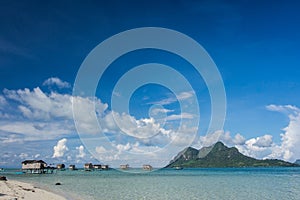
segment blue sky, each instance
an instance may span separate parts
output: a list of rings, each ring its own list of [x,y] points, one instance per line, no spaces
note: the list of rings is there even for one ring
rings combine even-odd
[[[175,30],[187,35],[203,46],[217,65],[225,86],[227,101],[227,114],[223,129],[205,136],[210,116],[210,97],[204,81],[186,61],[166,52],[158,50],[140,50],[123,55],[112,64],[100,81],[101,86],[96,93],[96,107],[103,130],[118,151],[137,151],[141,148],[150,152],[162,144],[156,141],[141,141],[126,138],[120,131],[109,125],[112,112],[110,102],[114,85],[122,75],[135,66],[151,62],[161,63],[171,66],[187,77],[196,93],[201,111],[200,127],[193,145],[199,147],[213,143],[216,137],[231,146],[235,146],[245,154],[260,158],[279,158],[292,161],[300,157],[300,152],[296,148],[300,141],[300,115],[299,106],[300,95],[299,27],[300,19],[299,10],[300,6],[298,1],[215,1],[116,1],[105,2],[61,1],[48,2],[30,1],[1,1],[0,6],[0,127],[1,156],[0,166],[18,166],[21,159],[43,158],[49,162],[83,163],[87,161],[106,162],[116,165],[120,162],[132,161],[113,151],[109,152],[108,147],[98,145],[99,161],[92,158],[88,147],[80,141],[72,119],[70,99],[76,75],[84,59],[99,43],[120,32],[139,27],[162,27]],[[135,122],[143,124],[146,128],[155,129],[157,124],[143,120],[149,118],[148,112],[153,103],[161,103],[176,98],[168,88],[155,85],[148,85],[140,88],[134,93],[130,101],[130,112],[125,117],[115,111],[120,118],[126,122],[131,116]],[[164,112],[169,118],[162,131],[175,131],[179,121],[173,120],[181,114],[183,118],[190,119],[189,113],[180,113],[178,100],[163,104]],[[171,158],[167,157],[160,160],[153,157],[153,165],[159,165]],[[91,103],[87,98],[83,107]],[[177,154],[174,149],[170,154]],[[183,98],[189,99],[189,94]],[[171,81],[172,77],[165,76]]]

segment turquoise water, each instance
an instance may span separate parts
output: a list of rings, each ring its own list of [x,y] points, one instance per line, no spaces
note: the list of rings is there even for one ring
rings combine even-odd
[[[70,199],[75,199],[94,200],[111,199],[115,200],[120,199],[199,199],[203,200],[208,199],[222,199],[227,200],[241,199],[245,200],[262,199],[279,199],[300,200],[300,168],[247,168],[237,169],[228,168],[224,169],[190,169],[176,170],[168,169],[160,170],[149,173],[136,174],[120,172],[116,170],[87,172],[83,171],[59,171],[55,174],[45,174],[41,175],[33,174],[16,174],[10,171],[0,173],[5,174],[8,178],[23,181],[30,182],[43,188],[57,192],[66,196]],[[58,181],[63,185],[57,186],[53,185]]]

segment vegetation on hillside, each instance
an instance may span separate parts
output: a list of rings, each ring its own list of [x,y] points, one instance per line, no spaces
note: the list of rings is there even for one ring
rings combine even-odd
[[[189,147],[179,153],[170,163],[166,168],[180,167],[189,168],[206,168],[239,167],[294,167],[299,165],[276,159],[269,159],[261,160],[246,156],[240,153],[237,148],[233,147],[229,148],[221,142],[217,142],[216,144],[210,147],[205,147],[199,150],[195,149],[196,148]]]

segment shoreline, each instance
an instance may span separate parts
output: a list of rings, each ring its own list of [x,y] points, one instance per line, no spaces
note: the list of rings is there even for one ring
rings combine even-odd
[[[36,187],[32,184],[18,181],[14,180],[8,180],[6,181],[0,181],[0,200],[10,200],[14,199],[15,200],[19,199],[30,200],[41,200],[39,199],[48,200],[54,200],[52,199],[59,200],[66,200],[68,199],[58,194]]]

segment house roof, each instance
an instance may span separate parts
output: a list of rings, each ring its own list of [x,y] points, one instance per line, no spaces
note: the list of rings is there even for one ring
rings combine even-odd
[[[88,165],[92,165],[92,163],[86,163],[83,165],[87,166]]]
[[[48,164],[42,160],[26,160],[21,163],[23,164],[28,164],[39,163]]]

